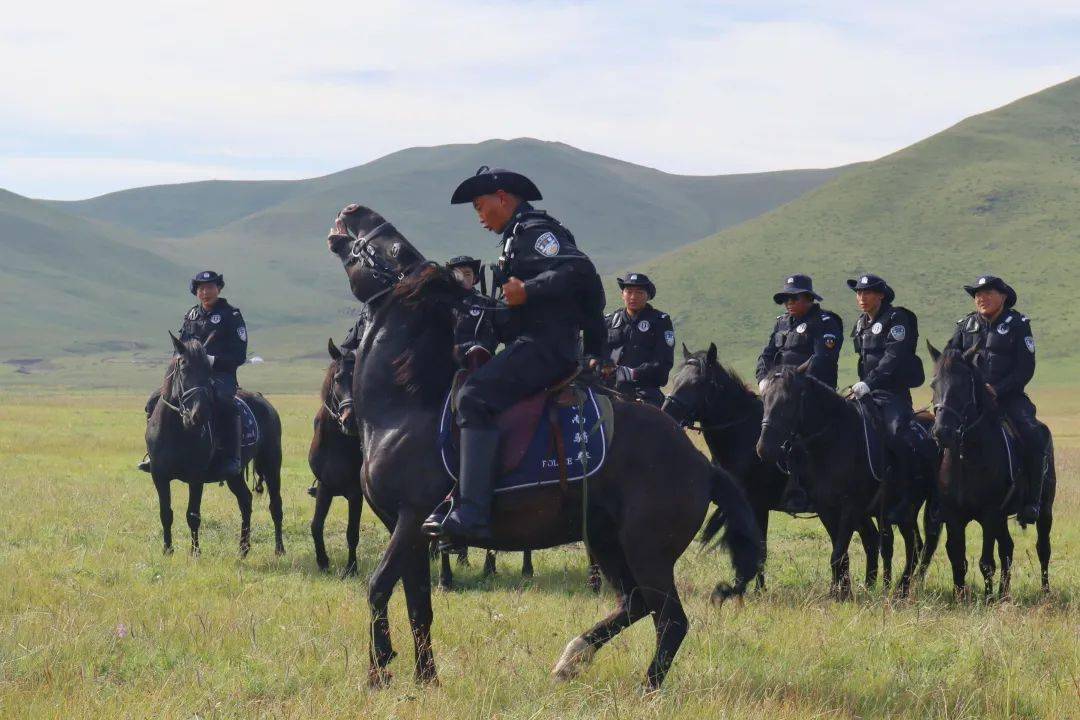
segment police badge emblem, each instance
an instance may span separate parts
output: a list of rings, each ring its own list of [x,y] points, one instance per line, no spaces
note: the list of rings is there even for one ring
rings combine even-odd
[[[557,255],[560,249],[560,245],[558,240],[553,233],[549,231],[544,233],[537,238],[534,244],[535,250],[542,255],[549,257]]]
[[[997,328],[998,334],[1004,335],[1009,332],[1009,325],[1002,322]]]
[[[242,325],[237,328],[237,334],[242,341],[247,341],[247,335],[245,326]]]
[[[1033,354],[1035,353],[1035,341],[1032,336],[1028,336],[1024,338],[1024,342],[1027,349]]]
[[[671,347],[673,347],[675,342],[675,335],[673,330],[669,330],[664,333],[665,342]]]
[[[469,314],[474,317],[477,317],[481,315],[481,308],[477,306],[472,306],[469,311]]]
[[[802,323],[796,327],[796,332],[799,333],[803,333],[806,331],[807,325],[806,323]]]
[[[892,327],[890,331],[890,335],[894,340],[899,341],[903,341],[906,336],[906,328],[901,325],[897,325]]]
[[[638,330],[641,332],[646,332],[650,329],[650,324],[647,320],[643,320],[638,323]]]
[[[215,314],[211,315],[209,319],[211,323],[215,324],[219,324],[221,321],[221,317],[219,314],[215,313]]]
[[[875,322],[871,328],[871,332],[876,335],[881,333],[883,329],[883,326],[881,322]]]

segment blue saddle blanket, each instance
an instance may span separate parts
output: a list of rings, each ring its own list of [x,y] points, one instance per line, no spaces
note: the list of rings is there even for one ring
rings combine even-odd
[[[606,459],[606,452],[610,441],[599,402],[591,389],[583,388],[578,395],[583,404],[556,408],[557,422],[566,456],[565,461],[566,479],[571,482],[580,481],[601,469]],[[498,493],[527,488],[559,484],[562,476],[550,415],[552,400],[548,399],[542,411],[537,426],[519,463],[509,472],[502,473],[496,478],[494,492]],[[458,441],[454,429],[454,415],[450,395],[448,394],[440,422],[439,445],[444,466],[455,482],[459,477],[460,458]]]
[[[260,436],[258,423],[253,412],[246,402],[245,403],[239,396],[233,398],[236,405],[241,419],[241,447],[248,447],[257,444]]]

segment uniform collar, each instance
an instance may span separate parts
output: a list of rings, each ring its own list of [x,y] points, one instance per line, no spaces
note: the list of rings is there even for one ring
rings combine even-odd
[[[227,305],[227,303],[224,297],[219,296],[209,310],[204,309],[201,303],[197,305],[198,310],[201,315],[207,316],[217,312],[223,312]]]
[[[798,318],[796,318],[788,312],[784,316],[790,325],[805,323],[815,315],[821,313],[820,305],[817,303],[813,303],[810,307],[806,314]]]
[[[626,307],[621,308],[620,311],[627,320],[636,319],[644,319],[647,315],[653,311],[651,304],[647,303],[638,313],[636,317],[632,317]]]
[[[871,323],[880,319],[885,315],[887,311],[891,309],[891,304],[883,302],[879,307],[877,314],[871,318],[867,313],[862,313],[860,317],[864,318],[866,323]]]
[[[526,213],[534,210],[533,206],[527,201],[522,200],[518,205],[503,231],[501,240],[506,241],[513,235],[515,227],[520,221],[522,216]]]

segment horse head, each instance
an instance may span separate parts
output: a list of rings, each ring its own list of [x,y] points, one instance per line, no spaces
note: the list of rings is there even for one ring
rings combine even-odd
[[[743,382],[719,363],[717,346],[712,342],[707,350],[692,353],[683,345],[684,360],[675,377],[672,390],[667,396],[661,409],[683,426],[690,426],[696,421],[706,425],[719,425],[731,420],[740,400],[749,395]]]
[[[331,361],[327,369],[321,391],[321,400],[328,416],[334,420],[342,434],[354,436],[358,435],[358,428],[354,414],[349,414],[347,418],[341,418],[344,407],[351,404],[352,392],[351,386],[352,374],[346,372],[345,362],[348,351],[341,351],[332,340],[328,339],[328,351]],[[315,422],[317,431],[321,419],[318,415]]]
[[[203,344],[199,340],[180,341],[170,331],[169,335],[174,347],[175,352],[167,382],[167,391],[162,393],[162,398],[168,402],[170,407],[178,411],[185,429],[190,429],[204,425],[211,417],[212,404],[211,365]]]
[[[927,342],[928,351],[934,364],[933,379],[931,383],[935,416],[932,435],[941,447],[954,445],[961,440],[965,430],[973,426],[982,415],[984,405],[983,396],[984,391],[980,373],[972,360],[981,348],[981,343],[964,352],[954,349],[947,349],[943,352],[937,350],[931,343]]]
[[[394,226],[375,211],[357,204],[352,204],[343,209],[336,218],[327,240],[330,251],[341,260],[348,276],[353,295],[362,302],[371,303],[386,294],[411,271],[425,261],[424,257]]]

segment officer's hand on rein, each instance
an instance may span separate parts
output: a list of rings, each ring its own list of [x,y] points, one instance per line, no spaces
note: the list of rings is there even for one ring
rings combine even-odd
[[[504,296],[504,300],[508,306],[513,307],[523,305],[526,301],[526,292],[524,282],[515,277],[510,277],[502,287]]]
[[[860,399],[871,392],[871,391],[867,383],[860,381],[851,386],[851,390],[854,396],[858,399]]]
[[[635,374],[633,369],[626,366],[615,366],[615,370],[614,374],[617,382],[631,382],[635,380]]]

